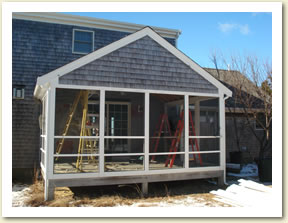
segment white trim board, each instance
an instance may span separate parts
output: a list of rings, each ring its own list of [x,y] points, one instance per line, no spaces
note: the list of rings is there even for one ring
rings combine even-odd
[[[228,96],[232,96],[232,92],[227,88],[220,82],[206,71],[200,66],[187,56],[179,50],[173,46],[167,41],[158,34],[152,29],[148,27],[143,28],[143,29],[125,37],[108,45],[93,52],[74,61],[63,66],[49,73],[37,78],[37,85],[43,85],[49,82],[53,79],[59,78],[60,77],[89,63],[102,57],[129,44],[146,36],[148,36],[151,38],[168,51],[198,73],[200,75]]]
[[[188,94],[189,96],[202,97],[218,98],[219,98],[219,93],[211,93],[191,92],[174,91],[162,90],[154,90],[146,89],[126,88],[112,87],[98,86],[94,86],[76,85],[58,84],[54,87],[58,88],[67,89],[92,90],[99,90],[112,91],[127,92],[142,93],[159,94],[178,95],[184,96],[184,95]]]
[[[90,173],[78,173],[60,174],[56,174],[54,172],[50,179],[74,179],[89,178],[110,177],[125,177],[134,176],[136,177],[140,175],[150,176],[160,174],[170,174],[177,173],[181,174],[188,173],[203,173],[211,171],[223,171],[220,166],[215,166],[211,167],[195,167],[187,169],[184,168],[174,169],[169,168],[154,170],[149,169],[148,171],[143,170],[135,171],[104,172],[100,174],[100,172]]]
[[[84,27],[103,29],[108,30],[125,32],[132,33],[137,31],[145,27],[145,25],[136,24],[132,23],[115,21],[109,20],[90,17],[84,16],[73,15],[60,13],[50,12],[15,12],[11,15],[13,19],[20,19],[34,21],[42,22],[59,24],[68,25],[72,25]],[[172,38],[176,40],[181,33],[181,31],[176,29],[171,29],[153,26],[152,28],[162,36],[166,38]]]

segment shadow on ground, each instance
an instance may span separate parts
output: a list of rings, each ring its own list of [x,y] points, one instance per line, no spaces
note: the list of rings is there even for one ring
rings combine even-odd
[[[149,183],[149,191],[148,198],[169,196],[171,197],[175,196],[179,196],[183,195],[208,193],[212,190],[216,190],[221,188],[216,184],[206,181],[208,180],[188,180],[186,181],[160,182],[154,183]],[[77,198],[89,196],[91,198],[97,198],[105,196],[116,196],[114,195],[120,196],[124,198],[135,199],[143,196],[141,189],[141,184],[131,184],[129,185],[113,185],[105,186],[83,187],[70,187],[71,190]],[[223,186],[222,189],[226,189],[226,186]]]

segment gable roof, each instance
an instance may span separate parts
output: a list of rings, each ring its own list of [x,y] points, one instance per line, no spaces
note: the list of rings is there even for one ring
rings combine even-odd
[[[97,59],[85,65],[62,76],[58,80],[58,84],[71,85],[109,87],[129,89],[146,90],[167,91],[190,92],[202,94],[218,94],[219,90],[212,84],[184,63],[148,36],[145,36],[139,39]]]
[[[225,105],[226,107],[226,112],[239,113],[244,113],[243,107],[247,107],[242,103],[236,99],[241,92],[241,97],[245,98],[249,101],[250,105],[248,112],[255,112],[255,111],[259,112],[264,111],[264,107],[263,98],[259,94],[259,88],[250,80],[244,75],[240,72],[235,70],[229,70],[209,68],[203,68],[216,78],[225,84],[233,93],[235,97],[231,97],[227,100]],[[229,107],[233,108],[232,112]],[[240,89],[241,87],[241,91],[239,91]]]
[[[257,93],[255,84],[244,75],[240,72],[235,70],[229,70],[209,68],[204,68],[205,70],[213,76],[220,81],[221,81],[231,87],[238,89],[241,87],[241,90],[244,91],[249,94],[254,96],[255,97],[259,97],[258,93]]]
[[[195,71],[205,79],[213,85],[219,89],[228,96],[232,96],[232,92],[220,82],[187,56],[179,50],[173,46],[167,41],[158,34],[150,27],[145,27],[145,28],[123,38],[110,44],[91,53],[78,59],[59,68],[53,71],[38,78],[34,94],[35,96],[38,87],[47,83],[54,79],[58,78],[94,61],[106,55],[127,45],[146,36],[148,36],[173,55],[189,67]]]

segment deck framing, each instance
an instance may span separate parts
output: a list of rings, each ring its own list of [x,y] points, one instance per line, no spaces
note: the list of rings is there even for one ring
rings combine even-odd
[[[101,177],[74,179],[76,178],[64,179],[57,179],[49,180],[50,187],[71,187],[90,186],[113,185],[127,184],[146,183],[170,181],[190,180],[194,179],[217,178],[223,178],[224,170],[217,170],[209,171],[194,172],[182,173],[174,173],[156,174],[140,175],[136,174],[129,176],[121,176]]]

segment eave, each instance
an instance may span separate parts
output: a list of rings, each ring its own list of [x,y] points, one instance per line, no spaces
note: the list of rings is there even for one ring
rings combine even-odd
[[[115,31],[119,31],[124,32],[133,33],[145,27],[145,25],[131,23],[115,21],[90,17],[73,15],[60,13],[48,12],[17,12],[13,14],[13,19],[21,19],[26,20],[43,22],[60,24],[71,25],[86,27],[102,29]],[[152,28],[160,35],[165,38],[172,38],[176,40],[181,33],[181,31],[176,29],[172,29],[157,27],[153,26]]]

